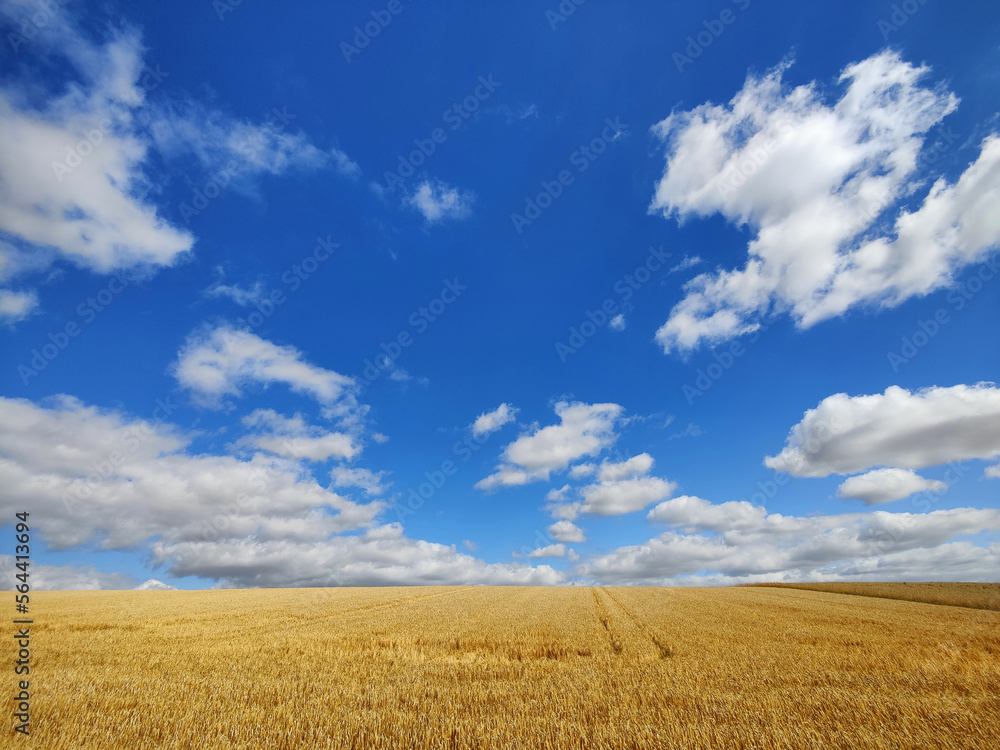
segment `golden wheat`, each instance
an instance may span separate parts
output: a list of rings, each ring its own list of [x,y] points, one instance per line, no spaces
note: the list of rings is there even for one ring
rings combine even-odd
[[[63,749],[252,748],[889,748],[929,747],[994,748],[1000,717],[1000,613],[779,588],[684,589],[492,588],[449,587],[178,592],[41,592],[33,615],[32,736],[27,742],[7,730],[7,746]]]
[[[794,588],[816,591],[902,600],[934,604],[1000,611],[1000,583],[950,583],[930,582],[900,583],[832,583],[773,583],[747,584],[752,586]]]

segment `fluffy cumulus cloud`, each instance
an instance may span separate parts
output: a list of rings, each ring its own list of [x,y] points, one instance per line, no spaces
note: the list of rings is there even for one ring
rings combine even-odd
[[[557,584],[564,576],[548,566],[486,564],[451,547],[407,538],[398,524],[378,525],[377,516],[386,508],[383,502],[355,503],[319,485],[302,463],[258,452],[245,460],[228,455],[192,454],[189,436],[164,421],[167,414],[158,414],[150,421],[92,407],[66,396],[42,405],[19,399],[0,399],[0,511],[8,516],[28,506],[38,516],[37,534],[55,550],[97,543],[102,549],[133,549],[149,545],[154,561],[174,576],[194,575],[215,579],[228,586],[359,585],[430,583]],[[132,588],[137,581],[84,569],[45,570],[47,588]]]
[[[197,332],[189,337],[179,353],[172,372],[180,384],[190,390],[197,400],[206,405],[221,405],[225,397],[239,397],[246,385],[267,386],[274,383],[286,384],[292,391],[311,397],[323,405],[332,406],[338,402],[353,397],[354,381],[349,377],[308,363],[295,347],[277,345],[250,332],[223,326]]]
[[[38,591],[81,590],[115,590],[130,589],[136,587],[136,581],[130,576],[118,573],[105,573],[89,565],[83,566],[67,565],[57,566],[32,563],[30,570],[30,580],[32,589]],[[15,575],[20,572],[15,567],[15,556],[0,555],[0,588],[11,591],[16,580]]]
[[[538,548],[527,553],[527,558],[560,557],[565,557],[567,553],[566,545],[561,543],[549,545],[544,547]]]
[[[558,542],[571,543],[581,543],[587,540],[583,530],[569,520],[560,520],[553,524],[548,529],[549,535]]]
[[[475,486],[483,491],[505,486],[521,485],[540,480],[548,480],[552,472],[564,470],[573,461],[585,456],[596,456],[617,438],[613,428],[622,411],[622,407],[616,404],[589,404],[577,402],[560,402],[555,405],[555,412],[561,423],[531,430],[506,446],[502,454],[502,461],[495,473],[479,481]]]
[[[923,513],[888,513],[882,511],[814,517],[800,517],[769,513],[764,508],[742,501],[717,504],[692,496],[683,496],[660,503],[647,514],[650,520],[673,528],[644,544],[622,547],[578,566],[577,572],[586,578],[608,583],[674,583],[688,577],[708,583],[731,583],[755,580],[797,580],[850,578],[854,576],[882,579],[907,578],[934,570],[934,579],[969,580],[991,580],[996,574],[987,567],[1000,553],[1000,544],[985,548],[962,542],[951,542],[957,537],[1000,528],[1000,509],[960,508]],[[950,567],[934,569],[932,560]]]
[[[646,452],[622,461],[603,461],[599,466],[590,463],[577,465],[570,473],[571,478],[577,479],[596,475],[594,483],[576,488],[566,485],[559,489],[553,489],[546,496],[548,512],[559,521],[549,531],[558,530],[569,536],[581,536],[579,540],[561,538],[554,535],[559,541],[582,541],[583,533],[571,522],[581,514],[602,516],[623,515],[640,510],[669,496],[677,488],[675,483],[662,478],[648,475],[654,463],[653,458]]]
[[[929,548],[921,548],[877,556],[851,559],[814,569],[794,569],[762,573],[740,574],[704,573],[676,575],[666,579],[651,579],[659,583],[677,586],[729,586],[742,584],[771,582],[890,581],[974,581],[995,582],[995,572],[1000,563],[1000,543],[983,547],[967,542],[952,542]]]
[[[518,410],[507,403],[503,403],[492,411],[481,413],[472,424],[471,429],[474,436],[479,437],[488,435],[498,430],[515,419]]]
[[[135,587],[133,590],[144,591],[157,591],[178,590],[178,587],[170,585],[156,579],[150,579]]]
[[[1000,454],[1000,391],[991,383],[945,387],[932,387],[912,392],[897,386],[888,387],[884,393],[852,397],[845,394],[830,395],[815,408],[807,411],[788,436],[785,447],[777,456],[767,457],[764,463],[770,468],[803,477],[822,477],[832,474],[852,474],[878,466],[913,469],[967,459],[990,459]]]
[[[984,471],[984,478],[995,478],[1000,479],[1000,463],[986,468]]]
[[[151,203],[138,196],[146,180],[141,168],[149,147],[135,123],[135,113],[146,104],[146,93],[140,82],[144,73],[142,42],[135,31],[118,32],[103,43],[92,43],[69,24],[70,13],[59,13],[40,32],[34,49],[49,48],[53,57],[67,63],[72,79],[38,106],[32,106],[28,82],[10,80],[0,92],[0,228],[14,237],[18,245],[52,248],[78,265],[100,272],[138,265],[169,266],[193,246],[192,235],[168,224]],[[20,4],[7,1],[0,4],[0,15],[16,19]]]
[[[649,211],[680,219],[718,215],[751,231],[747,262],[742,268],[704,273],[691,280],[656,337],[666,352],[687,351],[756,330],[762,314],[787,311],[802,329],[861,305],[890,307],[946,286],[961,267],[984,258],[1000,241],[1000,139],[994,134],[983,140],[978,157],[953,184],[940,178],[921,192],[920,154],[931,132],[959,103],[954,95],[928,82],[930,70],[904,62],[895,52],[885,51],[844,69],[839,82],[844,86],[838,102],[826,103],[815,83],[791,88],[783,84],[787,63],[762,76],[751,75],[728,105],[704,104],[689,111],[676,111],[652,129],[667,147],[666,166]]]
[[[410,584],[429,585],[463,584],[472,585],[552,585],[564,582],[564,575],[547,565],[505,564],[487,564],[450,546],[405,538],[398,523],[373,528],[361,535],[347,536],[324,542],[231,540],[217,544],[192,542],[173,544],[159,542],[153,545],[154,560],[169,565],[172,573],[178,576],[194,574],[219,579],[223,585],[245,587],[306,586],[368,586]]]
[[[580,490],[583,500],[579,512],[583,513],[606,516],[627,514],[645,508],[650,504],[670,495],[676,487],[675,483],[656,477],[643,477],[612,482],[605,482],[585,487]]]
[[[333,468],[331,472],[331,478],[334,487],[343,488],[357,487],[361,489],[367,494],[373,496],[383,495],[387,488],[384,478],[384,472],[375,472],[369,469],[338,466]]]
[[[714,504],[699,497],[684,495],[660,503],[646,514],[648,520],[672,526],[680,526],[693,529],[707,529],[715,531],[745,530],[759,527],[767,516],[764,508],[745,501],[731,501],[719,504]]]
[[[146,51],[139,33],[129,27],[97,33],[83,30],[76,9],[61,7],[31,39],[10,42],[24,46],[21,59],[56,73],[58,78],[26,74],[7,76],[0,90],[0,231],[10,240],[0,244],[0,283],[7,284],[13,276],[41,270],[60,259],[101,274],[128,268],[147,273],[176,264],[192,250],[195,239],[191,232],[167,220],[154,201],[161,176],[153,173],[152,153],[186,172],[198,185],[224,170],[226,185],[249,187],[255,174],[278,174],[294,167],[312,169],[330,166],[350,175],[358,168],[338,150],[323,152],[285,123],[257,123],[224,115],[196,103],[172,103],[165,81],[170,74],[145,60]],[[0,18],[16,29],[32,9],[22,1],[0,0]],[[6,318],[22,316],[28,298],[9,297]],[[195,155],[186,166],[175,161],[182,152]],[[51,78],[56,82],[47,87],[40,81]]]
[[[948,486],[945,482],[927,479],[908,469],[888,468],[873,470],[861,475],[849,478],[838,487],[837,493],[838,497],[859,499],[870,505],[890,502],[908,497],[918,492],[929,492],[940,493],[945,491]]]
[[[640,477],[648,474],[654,463],[653,458],[647,453],[643,453],[621,462],[603,462],[597,472],[597,477],[600,482],[616,482],[624,479]]]
[[[272,410],[258,409],[242,419],[243,425],[252,431],[236,442],[237,447],[265,451],[291,459],[324,462],[331,458],[353,459],[361,450],[357,436],[341,432],[331,432],[307,423],[300,414],[289,418]]]
[[[474,202],[474,195],[449,186],[439,181],[424,181],[419,185],[414,193],[406,198],[406,203],[420,212],[424,217],[428,224],[436,223],[447,220],[456,220],[465,218],[471,215],[471,209]]]
[[[0,480],[5,488],[2,504],[11,513],[18,507],[32,507],[41,519],[39,532],[58,549],[96,541],[106,548],[123,548],[138,545],[153,537],[175,542],[221,538],[296,539],[314,540],[369,525],[382,507],[382,503],[357,504],[320,487],[298,462],[260,453],[244,461],[228,455],[196,455],[186,451],[191,438],[161,422],[132,419],[117,412],[101,410],[63,396],[44,407],[16,399],[0,399]]]

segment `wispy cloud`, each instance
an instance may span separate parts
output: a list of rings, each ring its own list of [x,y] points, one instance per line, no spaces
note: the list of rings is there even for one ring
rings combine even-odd
[[[424,217],[428,224],[432,224],[449,220],[460,220],[470,216],[475,197],[473,193],[451,187],[439,181],[425,181],[418,185],[414,193],[405,199],[406,204],[418,210]]]

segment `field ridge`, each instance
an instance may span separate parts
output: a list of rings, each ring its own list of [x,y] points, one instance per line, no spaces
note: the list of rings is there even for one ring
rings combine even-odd
[[[826,583],[775,583],[746,584],[742,587],[765,587],[794,589],[899,600],[930,604],[996,611],[1000,611],[1000,583],[939,583],[935,582],[867,583],[830,582]]]

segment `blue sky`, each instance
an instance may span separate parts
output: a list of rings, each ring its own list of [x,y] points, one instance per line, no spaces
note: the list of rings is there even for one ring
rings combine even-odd
[[[3,3],[0,78],[0,501],[5,517],[32,512],[38,587],[129,588],[151,577],[181,588],[409,583],[566,583],[715,584],[767,580],[995,580],[1000,554],[1000,391],[996,388],[1000,171],[998,11],[992,3],[686,3],[506,3],[502,7],[348,2],[288,8],[261,3]]]

